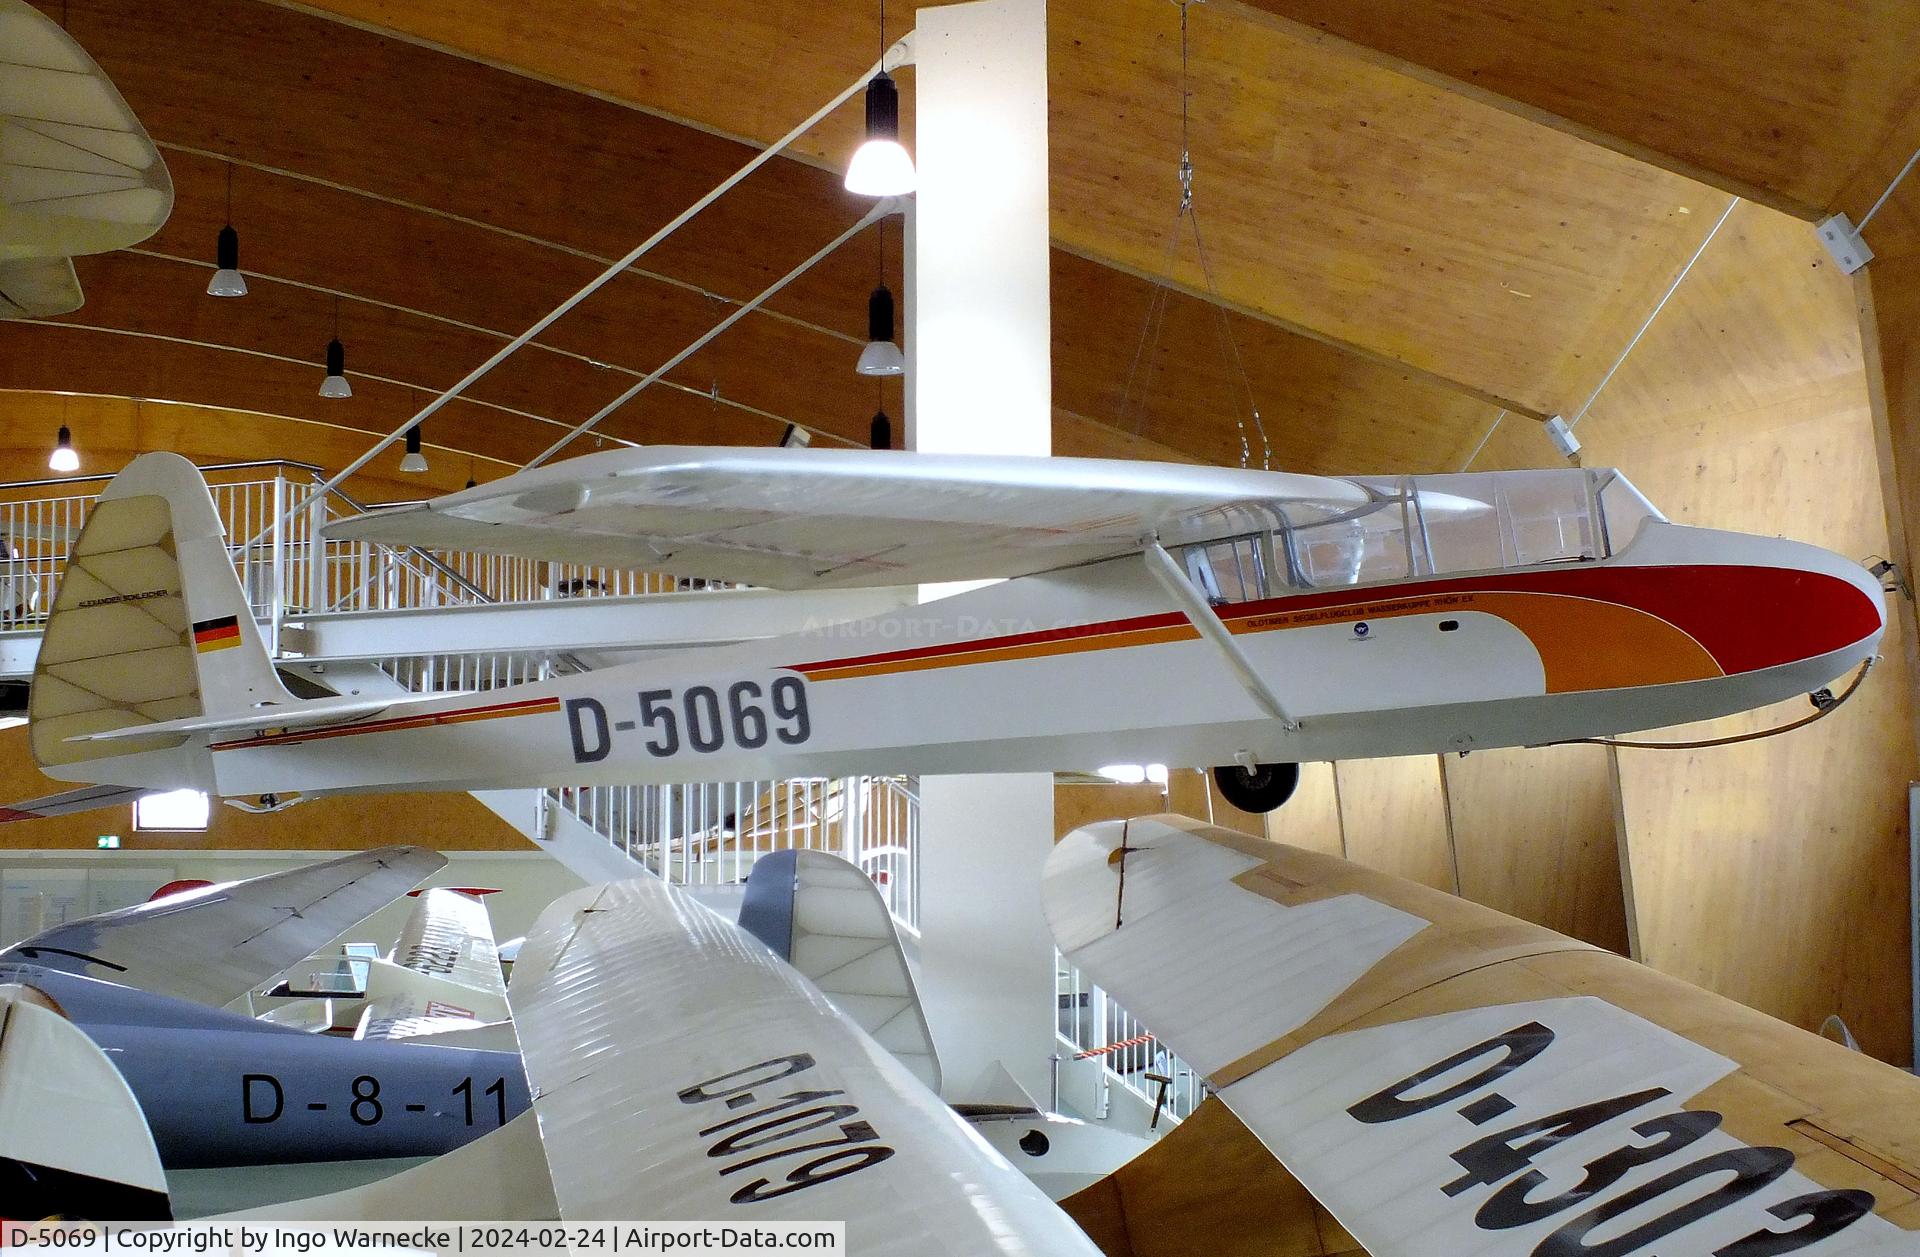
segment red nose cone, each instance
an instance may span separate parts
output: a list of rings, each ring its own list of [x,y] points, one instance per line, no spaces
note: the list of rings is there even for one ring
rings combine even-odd
[[[148,902],[155,902],[176,895],[208,887],[214,884],[209,881],[197,879],[183,879],[169,882],[156,890],[149,898]]]

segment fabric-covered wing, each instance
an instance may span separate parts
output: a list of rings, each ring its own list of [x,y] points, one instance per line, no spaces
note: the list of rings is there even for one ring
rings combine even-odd
[[[890,913],[876,886],[855,864],[823,851],[788,849],[761,857],[755,864],[746,885],[739,923],[813,982],[830,1001],[911,1070],[930,1089],[939,1093],[942,1081],[940,1065],[922,1004]]]
[[[97,810],[131,803],[151,791],[144,787],[125,787],[109,785],[94,785],[0,806],[0,823],[46,818]]]
[[[431,888],[420,893],[392,953],[391,960],[370,965],[366,1006],[356,1032],[356,1038],[398,1039],[428,1036],[455,1030],[472,1030],[508,1018],[505,983],[489,915],[481,899],[450,888]]]
[[[1589,946],[1475,905],[1339,861],[1171,816],[1092,825],[1067,837],[1048,859],[1045,909],[1064,953],[1205,1075],[1229,1109],[1374,1257],[1494,1257],[1605,1252],[1615,1257],[1749,1257],[1805,1251],[1816,1256],[1920,1254],[1912,1186],[1920,1159],[1920,1079]]]
[[[61,257],[48,259],[23,259],[0,262],[0,319],[49,318],[75,311],[85,303],[71,259]]]
[[[446,858],[425,848],[395,845],[275,874],[209,887],[56,926],[0,952],[0,960],[23,961],[213,1006],[223,1006],[322,948],[444,866]]]
[[[62,258],[126,248],[149,237],[165,222],[173,203],[172,185],[158,151],[117,90],[87,53],[53,20],[24,0],[0,0],[0,260]]]
[[[895,451],[654,447],[604,452],[529,471],[416,506],[332,524],[327,535],[433,548],[496,551],[585,564],[672,571],[677,575],[792,589],[874,586],[1018,576],[1131,553],[1156,532],[1174,541],[1190,532],[1213,536],[1270,526],[1281,510],[1298,523],[1353,509],[1373,500],[1368,490],[1347,480],[1269,472],[1116,460],[921,454]]]
[[[742,930],[663,882],[643,878],[562,899],[541,916],[517,964],[510,997],[562,1218],[767,1221],[847,1219],[849,1250],[873,1257],[1006,1254],[1092,1257],[1098,1250],[1037,1188],[996,1154],[888,1053],[832,1007],[808,981]]]

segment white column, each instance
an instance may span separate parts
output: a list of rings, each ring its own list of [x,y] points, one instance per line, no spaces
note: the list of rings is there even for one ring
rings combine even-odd
[[[905,421],[908,448],[934,452],[1048,455],[1051,451],[1051,397],[1045,0],[980,0],[974,3],[919,9],[915,36],[918,194],[908,231],[907,332],[910,376]],[[920,858],[923,989],[951,1100],[996,1099],[988,1084],[1000,1064],[1031,1094],[1045,1103],[1054,1038],[1053,950],[1040,907],[1039,874],[1054,837],[1052,773],[923,777]]]

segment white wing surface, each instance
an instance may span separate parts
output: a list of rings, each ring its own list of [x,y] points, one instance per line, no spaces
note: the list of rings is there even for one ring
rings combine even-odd
[[[873,1257],[1006,1254],[1091,1257],[1099,1251],[1034,1185],[1004,1161],[877,1043],[835,1010],[809,982],[746,933],[665,883],[643,878],[556,902],[529,935],[512,990],[515,1020],[562,1218],[773,1221],[847,1219],[849,1251]]]
[[[417,847],[396,845],[280,873],[190,891],[158,901],[74,921],[49,929],[0,952],[0,960],[22,960],[212,1006],[223,1006],[313,954],[441,868],[447,863],[439,853]]]
[[[643,569],[784,589],[833,588],[1017,576],[1132,553],[1156,532],[1174,541],[1192,530],[1211,536],[1272,526],[1281,511],[1298,523],[1364,507],[1377,496],[1350,480],[1283,473],[1115,460],[922,454],[896,451],[655,447],[610,451],[528,471],[418,506],[344,521],[329,527],[328,536],[435,548],[507,552],[560,561]]]
[[[0,319],[23,319],[52,317],[78,310],[84,301],[77,275],[70,259],[62,257],[46,259],[22,259],[0,262]]]
[[[1914,1257],[1911,1174],[1920,1083],[1888,1067],[1591,947],[1478,906],[1345,863],[1171,817],[1089,825],[1057,845],[1045,871],[1045,910],[1064,954],[1198,1069],[1245,1126],[1374,1257],[1571,1257],[1760,1257],[1806,1251],[1811,1257]]]

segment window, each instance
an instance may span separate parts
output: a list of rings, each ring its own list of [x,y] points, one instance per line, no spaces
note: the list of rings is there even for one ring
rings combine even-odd
[[[1267,595],[1268,583],[1262,556],[1261,537],[1256,534],[1186,547],[1182,555],[1189,578],[1209,602],[1215,604],[1253,601]]]
[[[143,796],[134,802],[134,828],[138,831],[204,831],[208,828],[210,815],[210,798],[205,792],[185,789]]]

